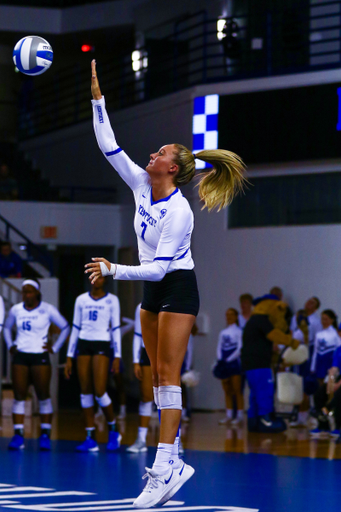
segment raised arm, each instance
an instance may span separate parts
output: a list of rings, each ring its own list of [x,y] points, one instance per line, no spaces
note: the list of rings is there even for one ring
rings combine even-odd
[[[101,93],[99,86],[96,70],[96,63],[94,59],[91,64],[92,75],[91,84],[91,89],[93,97],[92,103],[93,109],[93,124],[96,137],[99,146],[105,157],[131,189],[134,190],[139,186],[149,182],[149,177],[145,170],[141,168],[132,161],[118,145],[108,117],[105,105],[105,100]]]

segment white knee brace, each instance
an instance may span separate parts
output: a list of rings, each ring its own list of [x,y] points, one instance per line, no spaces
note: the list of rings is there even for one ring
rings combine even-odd
[[[158,395],[159,401],[159,407],[162,411],[162,409],[175,409],[182,410],[182,392],[180,386],[173,386],[159,386],[159,391]]]
[[[53,409],[51,400],[49,397],[48,399],[39,401],[39,413],[42,414],[51,414],[53,413]]]
[[[94,398],[92,394],[81,394],[80,397],[81,403],[81,407],[84,408],[89,408],[94,406]]]
[[[144,402],[140,401],[139,406],[139,415],[141,416],[150,417],[152,413],[152,401],[148,402]]]
[[[14,399],[13,402],[12,410],[13,414],[25,414],[25,400],[19,401],[18,401]]]
[[[108,406],[112,403],[110,398],[107,392],[102,395],[104,396],[98,397],[96,396],[95,398],[99,406],[103,408]]]
[[[153,385],[153,390],[154,402],[158,409],[160,408],[159,403],[159,388],[154,386]]]

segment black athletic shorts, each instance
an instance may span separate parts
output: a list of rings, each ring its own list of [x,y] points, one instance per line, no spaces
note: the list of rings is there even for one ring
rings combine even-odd
[[[24,352],[16,351],[13,357],[12,361],[12,365],[34,366],[43,365],[50,365],[50,358],[48,352],[36,353],[28,353]]]
[[[143,347],[141,350],[140,356],[140,360],[139,364],[142,366],[150,366],[150,361],[147,353],[145,348]]]
[[[144,287],[143,298],[141,308],[154,313],[158,313],[163,311],[176,313],[189,314],[197,316],[200,304],[197,282],[194,270],[178,270],[168,273],[160,282],[144,281]]]
[[[106,356],[110,358],[111,352],[110,341],[94,341],[79,339],[77,345],[77,356],[87,355],[90,356],[98,355],[102,355]]]

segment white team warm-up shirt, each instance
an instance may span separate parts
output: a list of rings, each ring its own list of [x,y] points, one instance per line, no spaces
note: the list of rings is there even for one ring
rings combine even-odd
[[[311,371],[314,372],[316,371],[316,364],[318,356],[323,356],[331,352],[333,352],[340,346],[341,342],[340,338],[336,330],[333,326],[330,326],[326,329],[324,329],[316,334],[314,342],[314,350],[311,365]]]
[[[231,362],[239,358],[241,353],[242,343],[242,329],[238,326],[236,324],[232,324],[220,332],[218,340],[217,351],[217,360],[224,360],[227,362]]]
[[[319,315],[317,313],[313,313],[307,317],[309,322],[308,328],[309,336],[309,346],[313,346],[314,344],[315,337],[318,332],[322,331],[322,326]],[[297,328],[297,324],[296,315],[294,315],[291,321],[291,322],[290,328],[293,333]]]
[[[78,338],[90,341],[109,341],[114,349],[115,357],[121,357],[121,342],[120,319],[120,305],[118,297],[110,293],[99,299],[94,299],[87,291],[76,298],[74,309],[73,326],[70,339],[67,356],[74,357],[76,349]]]
[[[139,364],[140,362],[140,357],[142,348],[145,348],[142,336],[141,322],[140,317],[141,303],[136,307],[135,314],[135,325],[134,329],[133,350],[133,363],[135,364]]]
[[[177,188],[170,196],[158,201],[153,201],[149,176],[146,171],[134,163],[118,145],[114,136],[106,110],[104,96],[99,100],[92,100],[94,129],[99,146],[108,161],[132,190],[134,194],[136,209],[134,225],[138,243],[140,266],[117,265],[115,279],[124,280],[134,279],[139,280],[160,281],[167,273],[181,269],[194,269],[194,264],[190,250],[191,235],[194,225],[194,216],[188,202]]]
[[[5,307],[3,298],[0,295],[0,334],[2,330],[4,325],[5,313]]]
[[[30,310],[26,309],[23,302],[14,305],[10,310],[4,326],[4,337],[9,350],[13,344],[12,333],[13,326],[16,326],[16,337],[14,342],[18,351],[28,353],[44,353],[43,346],[48,341],[48,332],[51,322],[61,329],[59,336],[53,347],[53,352],[58,352],[69,334],[70,328],[67,321],[53,305],[43,301],[34,309]]]

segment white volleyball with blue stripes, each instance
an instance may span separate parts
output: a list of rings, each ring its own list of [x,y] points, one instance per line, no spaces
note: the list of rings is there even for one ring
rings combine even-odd
[[[35,76],[42,74],[51,66],[53,59],[53,51],[51,45],[43,38],[39,36],[31,35],[25,37],[18,41],[13,50],[13,61],[18,70],[26,75]]]

